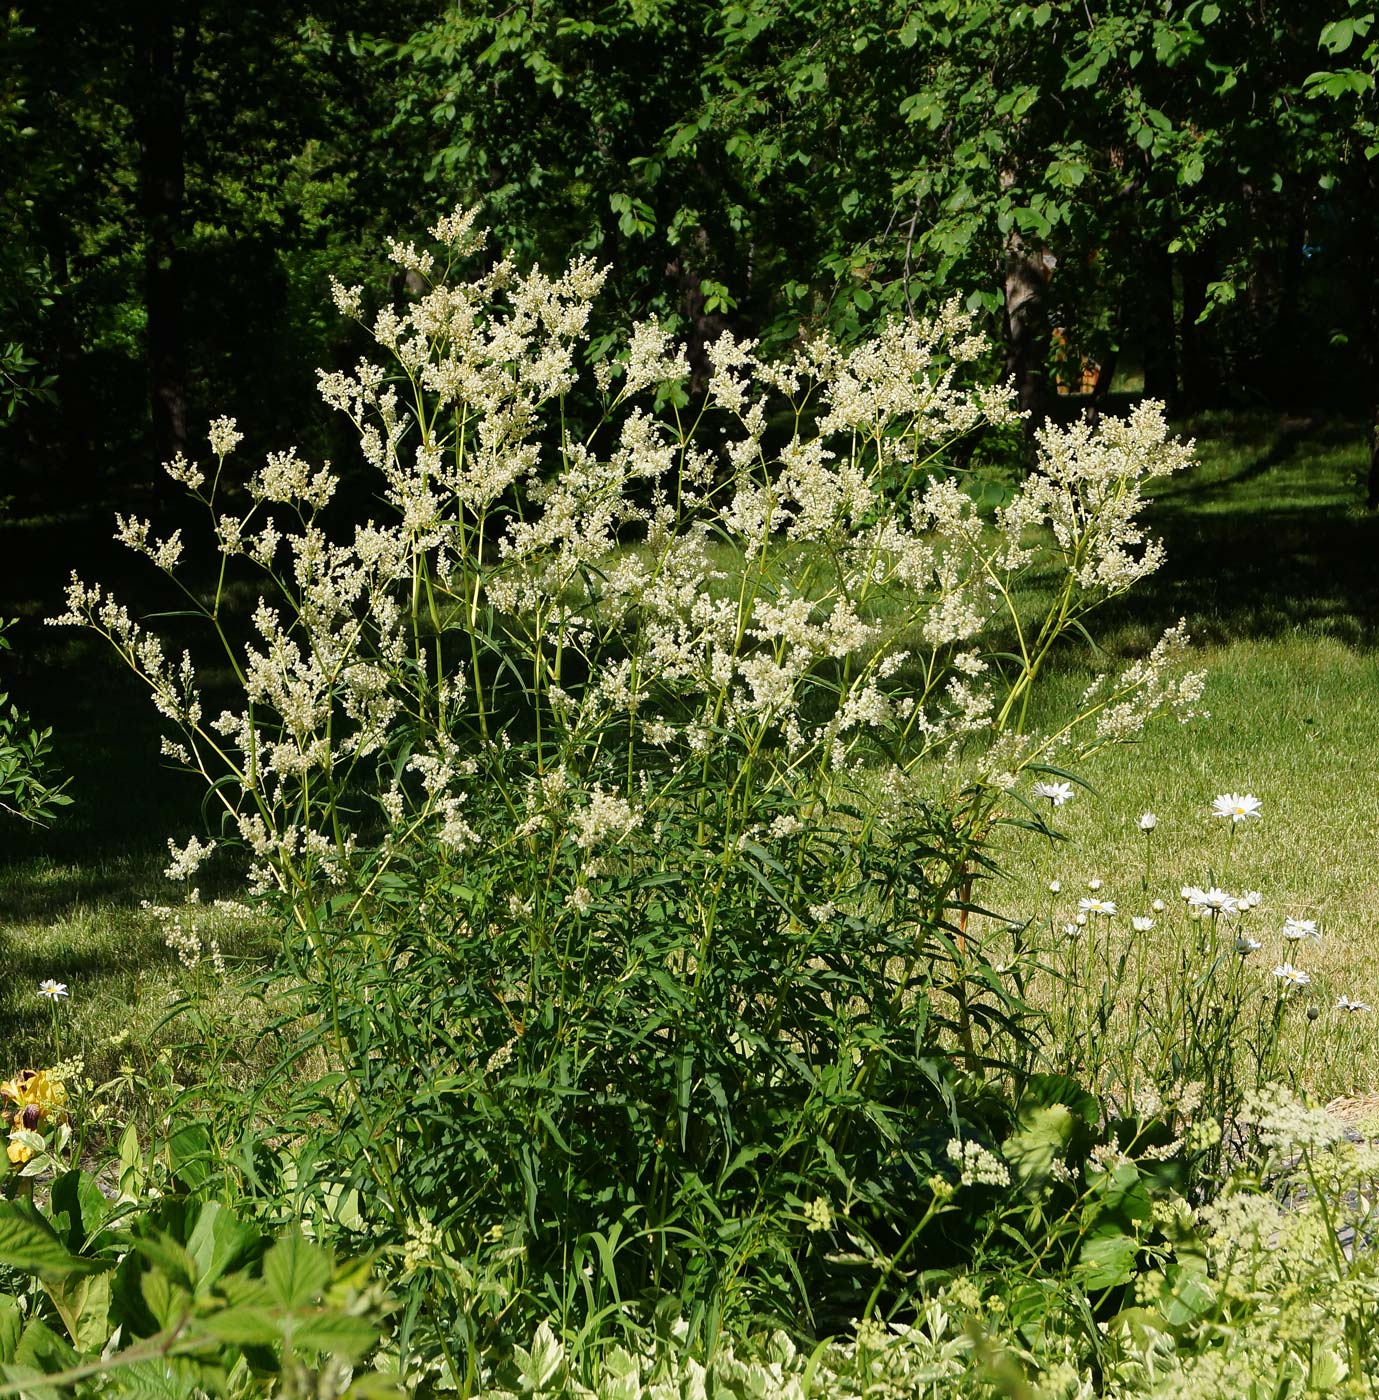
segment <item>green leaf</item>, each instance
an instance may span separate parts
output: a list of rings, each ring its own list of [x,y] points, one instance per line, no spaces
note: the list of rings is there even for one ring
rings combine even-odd
[[[0,1263],[49,1280],[102,1272],[112,1266],[110,1261],[79,1257],[68,1250],[48,1223],[28,1201],[0,1202]]]
[[[211,1173],[211,1163],[215,1160],[209,1131],[203,1124],[189,1123],[176,1128],[168,1137],[168,1152],[169,1168],[174,1179],[193,1193],[204,1184]]]
[[[14,1363],[19,1366],[31,1367],[45,1374],[52,1374],[75,1365],[79,1359],[78,1354],[68,1342],[37,1318],[29,1322],[15,1351]]]
[[[202,1206],[187,1244],[187,1252],[195,1263],[197,1294],[201,1296],[227,1273],[242,1266],[259,1253],[264,1242],[263,1237],[255,1228],[240,1221],[220,1203],[211,1202]]]
[[[1121,1233],[1103,1235],[1085,1241],[1080,1250],[1074,1274],[1088,1292],[1095,1293],[1126,1282],[1132,1276],[1139,1247],[1136,1237]]]
[[[23,1316],[14,1297],[0,1297],[0,1365],[7,1364],[13,1360],[23,1327]]]
[[[296,1350],[308,1350],[323,1355],[342,1356],[354,1359],[364,1354],[378,1340],[379,1330],[364,1318],[337,1311],[322,1310],[294,1321],[291,1330],[291,1341]]]
[[[100,1352],[110,1337],[111,1276],[107,1273],[96,1277],[84,1276],[46,1282],[44,1287],[62,1319],[73,1345],[81,1352]]]
[[[264,1259],[263,1277],[271,1299],[282,1307],[293,1309],[306,1307],[330,1285],[331,1263],[325,1251],[311,1244],[298,1231],[290,1231],[268,1251]]]

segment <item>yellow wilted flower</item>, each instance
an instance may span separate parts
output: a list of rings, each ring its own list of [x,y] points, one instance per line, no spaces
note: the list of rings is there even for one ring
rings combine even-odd
[[[53,1070],[24,1070],[13,1078],[0,1084],[0,1097],[15,1105],[11,1116],[15,1128],[32,1131],[44,1120],[51,1121],[63,1112],[68,1099],[65,1082]]]

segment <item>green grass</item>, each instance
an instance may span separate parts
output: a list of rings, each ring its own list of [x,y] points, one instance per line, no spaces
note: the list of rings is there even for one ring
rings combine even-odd
[[[1356,437],[1343,433],[1289,434],[1265,421],[1201,424],[1201,467],[1161,490],[1149,517],[1169,548],[1164,570],[1102,614],[1098,635],[1112,657],[1148,644],[1164,624],[1185,615],[1209,677],[1205,703],[1211,715],[1186,726],[1161,722],[1136,743],[1097,754],[1080,774],[1091,785],[1054,816],[1066,845],[1015,832],[1004,838],[997,854],[1009,877],[986,890],[988,904],[1023,919],[1036,908],[1060,930],[1095,877],[1127,917],[1158,896],[1178,915],[1181,884],[1208,885],[1214,875],[1230,890],[1258,889],[1265,898],[1248,923],[1263,946],[1253,960],[1265,987],[1270,968],[1287,958],[1315,979],[1296,1009],[1315,1004],[1322,1015],[1309,1027],[1300,1013],[1288,1018],[1292,1067],[1301,1086],[1322,1097],[1365,1093],[1379,1087],[1379,875],[1376,871],[1379,668],[1379,520],[1357,508],[1364,449]],[[1225,824],[1209,815],[1213,796],[1248,791],[1263,800],[1263,816],[1239,829],[1227,872]],[[1086,684],[1096,658],[1067,657],[1054,683],[1066,703]],[[1316,918],[1324,931],[1321,943],[1287,944],[1279,932],[1284,916]],[[1142,891],[1145,841],[1134,823],[1145,809],[1156,812],[1152,889]],[[1110,936],[1148,940],[1147,956],[1172,936],[1165,920],[1148,935],[1131,935],[1122,917]],[[1374,1003],[1374,1014],[1345,1016],[1332,1008],[1339,993]],[[1045,889],[1055,877],[1065,888],[1056,900]]]

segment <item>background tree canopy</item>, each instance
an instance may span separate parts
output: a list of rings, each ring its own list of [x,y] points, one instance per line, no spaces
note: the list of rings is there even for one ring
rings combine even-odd
[[[724,326],[782,346],[824,324],[844,336],[956,293],[988,317],[1033,419],[1058,408],[1057,388],[1103,397],[1114,383],[1165,398],[1178,410],[1241,402],[1379,417],[1379,321],[1372,250],[1378,207],[1374,11],[1358,0],[1011,2],[999,0],[531,0],[284,1],[88,0],[77,27],[51,6],[13,5],[3,23],[0,397],[7,490],[40,507],[57,480],[66,503],[151,490],[157,462],[200,436],[211,412],[232,411],[264,443],[288,438],[328,453],[329,428],[312,402],[311,371],[353,351],[324,294],[329,271],[348,281],[373,260],[384,230],[423,226],[453,202],[482,203],[497,246],[551,265],[580,249],[611,265],[600,333],[655,313],[689,338],[692,365]],[[1379,503],[1379,454],[1369,493]]]

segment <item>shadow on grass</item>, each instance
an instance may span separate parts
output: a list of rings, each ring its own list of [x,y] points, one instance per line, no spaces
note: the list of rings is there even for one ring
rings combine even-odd
[[[1179,616],[1185,618],[1196,643],[1217,644],[1301,634],[1329,637],[1358,649],[1379,645],[1379,515],[1362,513],[1355,478],[1361,466],[1364,445],[1357,431],[1344,425],[1307,430],[1287,426],[1210,436],[1201,445],[1203,467],[1172,482],[1145,512],[1151,532],[1164,540],[1166,564],[1129,594],[1106,605],[1097,616],[1103,634],[1129,633],[1134,645],[1143,645]]]

